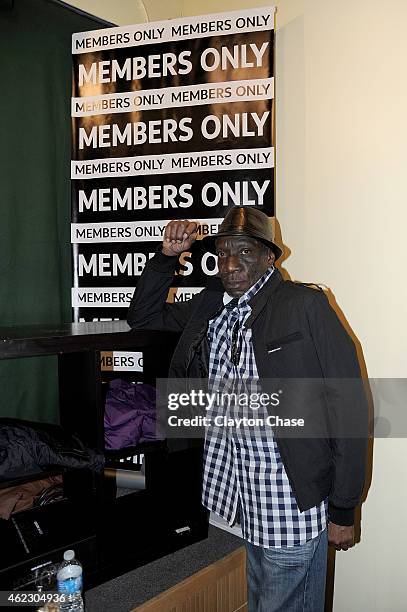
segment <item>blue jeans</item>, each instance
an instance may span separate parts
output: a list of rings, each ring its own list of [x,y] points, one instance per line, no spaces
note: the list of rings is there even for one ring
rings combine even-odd
[[[246,541],[247,562],[248,612],[324,612],[325,587],[327,560],[327,528],[315,538],[300,546],[277,548],[265,548],[253,545]]]

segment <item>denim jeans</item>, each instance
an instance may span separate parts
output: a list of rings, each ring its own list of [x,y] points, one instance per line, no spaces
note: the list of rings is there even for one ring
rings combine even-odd
[[[247,562],[248,612],[324,612],[325,587],[327,560],[327,528],[315,538],[300,546],[277,548],[263,548],[246,542]]]

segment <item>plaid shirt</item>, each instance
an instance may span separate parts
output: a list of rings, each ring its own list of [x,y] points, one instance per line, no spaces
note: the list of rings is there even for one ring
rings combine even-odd
[[[294,496],[276,444],[269,429],[255,432],[239,428],[228,429],[211,427],[206,433],[204,457],[204,468],[202,502],[206,507],[226,520],[231,526],[235,523],[239,508],[243,537],[251,543],[264,547],[287,547],[300,545],[315,537],[325,528],[327,520],[327,500],[323,500],[319,506],[300,512]],[[251,311],[249,301],[270,278],[275,268],[270,268],[235,304],[236,300],[230,306],[231,296],[224,295],[225,307],[220,314],[209,322],[208,337],[210,346],[209,367],[209,377],[210,389],[224,392],[233,390],[236,382],[252,392],[258,375],[251,339],[251,329],[243,326]],[[232,364],[231,357],[232,344],[241,347]],[[224,412],[234,417],[237,408],[230,405]],[[247,415],[261,417],[261,413]]]

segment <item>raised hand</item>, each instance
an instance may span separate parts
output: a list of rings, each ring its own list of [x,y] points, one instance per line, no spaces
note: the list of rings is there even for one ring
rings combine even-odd
[[[191,246],[196,239],[197,235],[197,223],[186,220],[173,220],[168,223],[165,229],[162,251],[164,255],[173,256],[178,255],[184,251],[189,250]]]

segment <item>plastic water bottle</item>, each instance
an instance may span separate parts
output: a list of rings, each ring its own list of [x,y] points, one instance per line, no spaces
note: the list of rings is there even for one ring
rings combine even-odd
[[[75,554],[73,550],[67,550],[63,556],[64,560],[60,566],[57,575],[57,582],[58,592],[65,595],[66,601],[59,604],[59,608],[61,612],[84,612],[84,605],[82,597],[82,566],[75,558]]]

